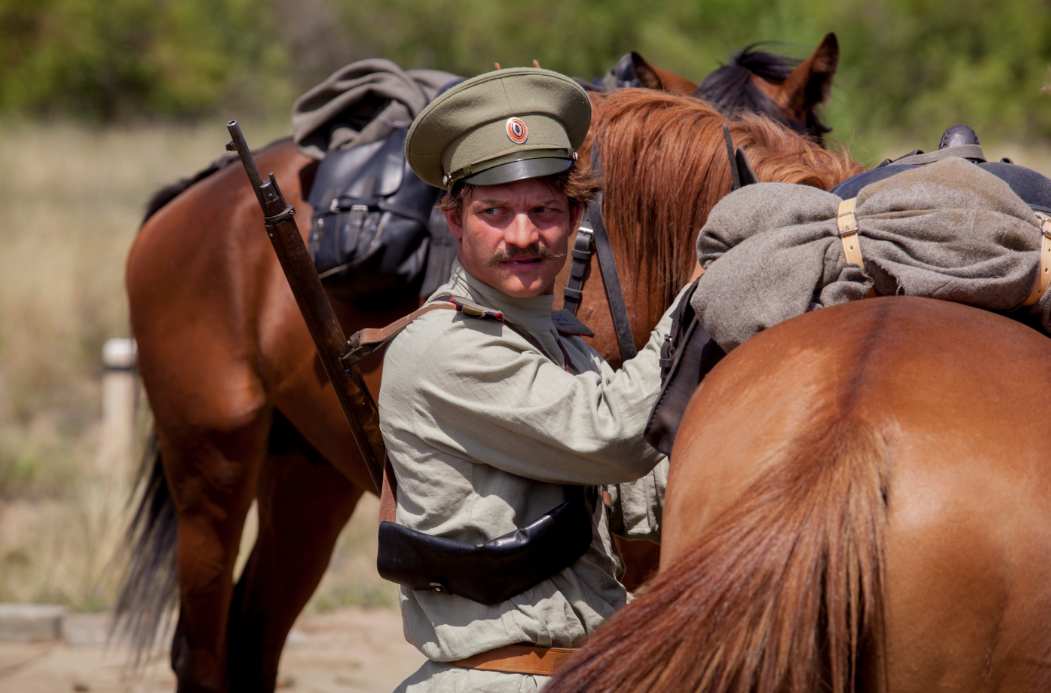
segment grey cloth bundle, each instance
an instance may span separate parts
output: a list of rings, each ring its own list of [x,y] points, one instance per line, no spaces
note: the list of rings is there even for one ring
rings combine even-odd
[[[858,194],[856,208],[864,269],[846,262],[837,227],[839,196],[810,187],[775,183],[752,184],[730,194],[713,209],[697,240],[698,260],[705,269],[691,302],[705,330],[727,352],[762,330],[808,311],[864,297],[872,286],[880,296],[899,295],[922,296],[963,303],[995,311],[1008,311],[1020,307],[1031,291],[1039,270],[1041,231],[1035,212],[998,178],[962,158],[950,158],[868,185]],[[1051,292],[1047,292],[1031,310],[1040,314],[1044,330],[1051,328]]]
[[[296,100],[292,114],[293,140],[304,155],[321,160],[326,152],[346,149],[385,139],[398,127],[406,128],[444,85],[458,77],[450,73],[434,70],[403,70],[393,62],[383,59],[367,59],[345,66]]]

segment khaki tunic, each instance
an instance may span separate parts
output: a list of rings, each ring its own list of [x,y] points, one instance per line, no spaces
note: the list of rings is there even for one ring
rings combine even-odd
[[[474,279],[456,262],[449,282],[435,293],[459,295],[504,314],[506,319],[533,336],[558,363],[498,322],[436,310],[412,322],[388,347],[379,399],[381,429],[398,485],[396,522],[417,531],[465,542],[485,542],[525,526],[564,501],[563,484],[623,484],[610,489],[614,508],[598,503],[593,513],[593,544],[572,566],[505,602],[487,606],[458,596],[401,588],[400,600],[406,639],[431,660],[397,690],[412,691],[535,691],[546,677],[467,670],[444,663],[513,643],[566,647],[579,646],[592,631],[626,603],[627,593],[615,576],[620,566],[609,525],[625,536],[659,540],[660,514],[667,475],[667,460],[643,440],[643,428],[659,390],[659,350],[670,327],[670,313],[664,316],[640,353],[615,372],[581,337],[558,335],[551,320],[553,295],[515,299]],[[580,375],[571,375],[561,367],[562,353],[555,339],[560,339]]]

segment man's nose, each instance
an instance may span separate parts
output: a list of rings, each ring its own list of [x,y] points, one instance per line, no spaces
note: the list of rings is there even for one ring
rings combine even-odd
[[[505,230],[504,240],[507,245],[524,248],[539,242],[539,231],[527,213],[518,213]]]

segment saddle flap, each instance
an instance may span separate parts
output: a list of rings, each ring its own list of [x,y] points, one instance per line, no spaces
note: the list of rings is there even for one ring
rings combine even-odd
[[[349,181],[356,178],[361,170],[383,145],[384,141],[380,140],[375,142],[343,151],[329,152],[319,165],[308,201],[314,207],[315,216],[326,211],[333,200],[341,194]]]
[[[405,129],[397,129],[389,138],[346,150],[329,152],[319,166],[308,202],[314,207],[314,217],[328,213],[334,199],[343,198],[366,199],[391,196],[400,189],[405,173],[406,164],[404,154]]]
[[[407,129],[401,128],[394,131],[383,143],[377,152],[367,161],[351,184],[344,192],[346,197],[366,198],[374,196],[387,197],[397,192],[402,182],[407,164],[404,153],[404,148]]]

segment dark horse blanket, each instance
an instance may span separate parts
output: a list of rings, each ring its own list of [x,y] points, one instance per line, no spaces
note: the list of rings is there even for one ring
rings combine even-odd
[[[864,269],[846,262],[836,223],[840,196],[805,186],[765,183],[747,186],[727,196],[712,211],[697,240],[698,259],[705,270],[691,301],[702,326],[726,352],[764,329],[808,311],[864,297],[873,286],[877,295],[910,295],[943,299],[996,311],[1019,309],[1032,289],[1039,269],[1041,231],[1035,212],[1000,179],[963,158],[952,158],[910,170],[864,187],[857,196],[856,210]],[[1050,291],[1031,309],[1039,314],[1044,330],[1051,328],[1051,295]]]

